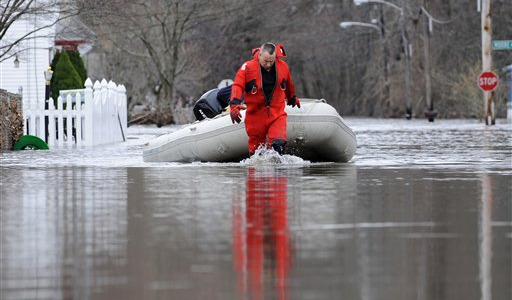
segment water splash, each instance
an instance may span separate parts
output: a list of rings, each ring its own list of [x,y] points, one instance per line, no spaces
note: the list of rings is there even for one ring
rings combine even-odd
[[[240,164],[244,165],[253,166],[302,166],[311,164],[311,162],[303,159],[299,157],[287,154],[281,155],[276,151],[265,147],[259,147],[252,156],[248,158],[241,161]]]

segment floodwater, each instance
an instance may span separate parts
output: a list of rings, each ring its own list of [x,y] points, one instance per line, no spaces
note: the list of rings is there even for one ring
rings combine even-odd
[[[237,163],[143,163],[142,144],[155,136],[177,128],[129,127],[127,143],[90,149],[0,152],[0,299],[361,299],[483,299],[512,299],[512,124],[500,119],[497,126],[487,126],[475,120],[437,120],[433,124],[423,120],[348,119],[358,139],[357,153],[350,163],[311,163],[294,157],[282,164],[264,163],[247,160]]]

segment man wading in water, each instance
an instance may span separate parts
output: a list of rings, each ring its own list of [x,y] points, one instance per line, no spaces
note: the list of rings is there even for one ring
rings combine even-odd
[[[261,144],[271,147],[280,154],[284,153],[287,142],[286,138],[287,114],[285,110],[285,104],[300,107],[300,102],[295,93],[295,89],[288,66],[281,58],[286,56],[283,46],[266,43],[259,48],[253,49],[253,59],[245,62],[237,72],[232,88],[230,104],[230,115],[233,123],[241,123],[242,96],[243,94],[247,110],[245,120],[246,131],[249,138],[248,147],[251,156]]]

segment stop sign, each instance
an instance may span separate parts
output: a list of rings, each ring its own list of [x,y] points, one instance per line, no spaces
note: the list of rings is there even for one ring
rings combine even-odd
[[[484,91],[493,91],[498,85],[499,81],[498,77],[494,72],[490,71],[486,71],[481,73],[478,78],[478,84],[480,88]]]

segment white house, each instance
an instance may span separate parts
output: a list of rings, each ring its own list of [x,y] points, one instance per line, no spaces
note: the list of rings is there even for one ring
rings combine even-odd
[[[55,31],[55,26],[51,26],[40,30],[26,38],[13,49],[18,55],[0,62],[0,88],[13,93],[22,94],[24,107],[31,106],[36,106],[38,101],[44,101],[45,95],[45,83],[44,72],[50,64],[53,56],[53,52]],[[8,30],[1,42],[7,44],[23,36],[37,28],[53,23],[53,20],[49,20],[47,15],[44,20],[31,15],[15,21]],[[18,67],[15,64],[15,60],[19,61]]]
[[[16,94],[22,94],[24,107],[37,107],[37,103],[45,99],[45,83],[44,72],[51,63],[55,52],[62,49],[77,50],[84,56],[92,47],[87,41],[93,40],[94,33],[77,18],[73,17],[65,18],[56,23],[59,18],[59,14],[45,14],[42,16],[28,15],[14,22],[0,42],[0,44],[9,44],[21,37],[39,28],[44,28],[27,37],[10,51],[18,54],[0,63],[0,88]],[[39,0],[40,4],[47,0]],[[15,60],[20,63],[15,64]]]

